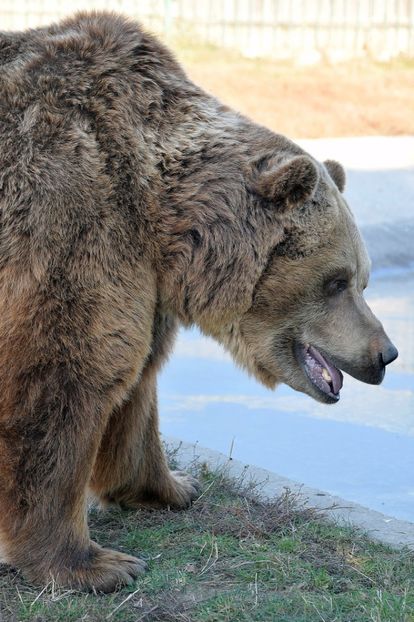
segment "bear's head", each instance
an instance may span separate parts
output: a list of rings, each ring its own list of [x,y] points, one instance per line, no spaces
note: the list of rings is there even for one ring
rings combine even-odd
[[[368,283],[370,264],[366,249],[350,210],[342,194],[345,182],[343,167],[332,160],[320,164],[304,153],[268,162],[255,170],[251,193],[261,210],[274,212],[278,227],[284,232],[268,255],[266,265],[255,284],[250,305],[238,320],[223,324],[214,334],[231,352],[238,362],[267,386],[273,387],[282,382],[325,403],[338,402],[343,380],[341,370],[366,383],[379,384],[383,379],[386,365],[395,359],[398,353],[364,299],[364,290]]]

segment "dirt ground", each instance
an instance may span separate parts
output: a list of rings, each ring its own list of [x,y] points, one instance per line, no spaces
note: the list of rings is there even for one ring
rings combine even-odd
[[[201,49],[190,45],[176,44],[174,50],[194,81],[229,105],[275,131],[296,138],[307,138],[372,135],[393,135],[414,134],[414,59],[399,59],[386,64],[363,60],[333,65],[326,64],[308,67],[296,67],[286,64],[264,60],[248,60],[230,52],[209,48]]]

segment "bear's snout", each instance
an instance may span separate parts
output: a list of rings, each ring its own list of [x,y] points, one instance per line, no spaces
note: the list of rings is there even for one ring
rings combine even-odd
[[[381,327],[380,331],[375,336],[371,337],[363,350],[360,350],[359,356],[357,355],[353,361],[339,358],[334,359],[341,369],[363,383],[378,385],[383,381],[385,374],[386,366],[393,362],[398,356],[398,351]]]
[[[386,366],[394,361],[398,356],[398,351],[397,349],[384,332],[379,338],[377,337],[371,340],[370,345],[371,360],[372,362],[367,371],[366,377],[363,381],[373,384],[380,384],[385,376],[385,370]]]

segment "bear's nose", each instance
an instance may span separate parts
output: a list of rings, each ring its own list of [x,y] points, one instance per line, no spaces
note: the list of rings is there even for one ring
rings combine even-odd
[[[393,362],[398,356],[398,351],[395,346],[391,343],[389,343],[389,345],[383,349],[384,350],[380,353],[380,357],[384,366],[385,366]]]

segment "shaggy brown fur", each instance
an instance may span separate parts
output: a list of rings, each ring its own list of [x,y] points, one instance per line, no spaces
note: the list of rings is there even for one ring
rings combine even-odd
[[[54,577],[60,584],[107,591],[132,580],[145,566],[139,559],[101,548],[89,540],[85,503],[89,487],[102,500],[132,507],[142,504],[186,506],[197,493],[197,484],[189,475],[169,472],[159,439],[155,375],[170,351],[178,322],[197,325],[225,345],[242,365],[270,387],[281,381],[328,402],[308,380],[294,351],[298,343],[316,343],[340,366],[366,382],[379,382],[393,353],[382,328],[363,302],[361,293],[369,274],[365,250],[340,191],[344,185],[343,169],[336,163],[319,164],[287,139],[258,126],[225,107],[191,83],[166,48],[132,22],[110,14],[82,14],[58,25],[22,33],[0,33],[0,381],[0,547],[6,561],[20,568],[30,580],[40,584]],[[345,294],[335,291],[338,280],[347,284]]]

